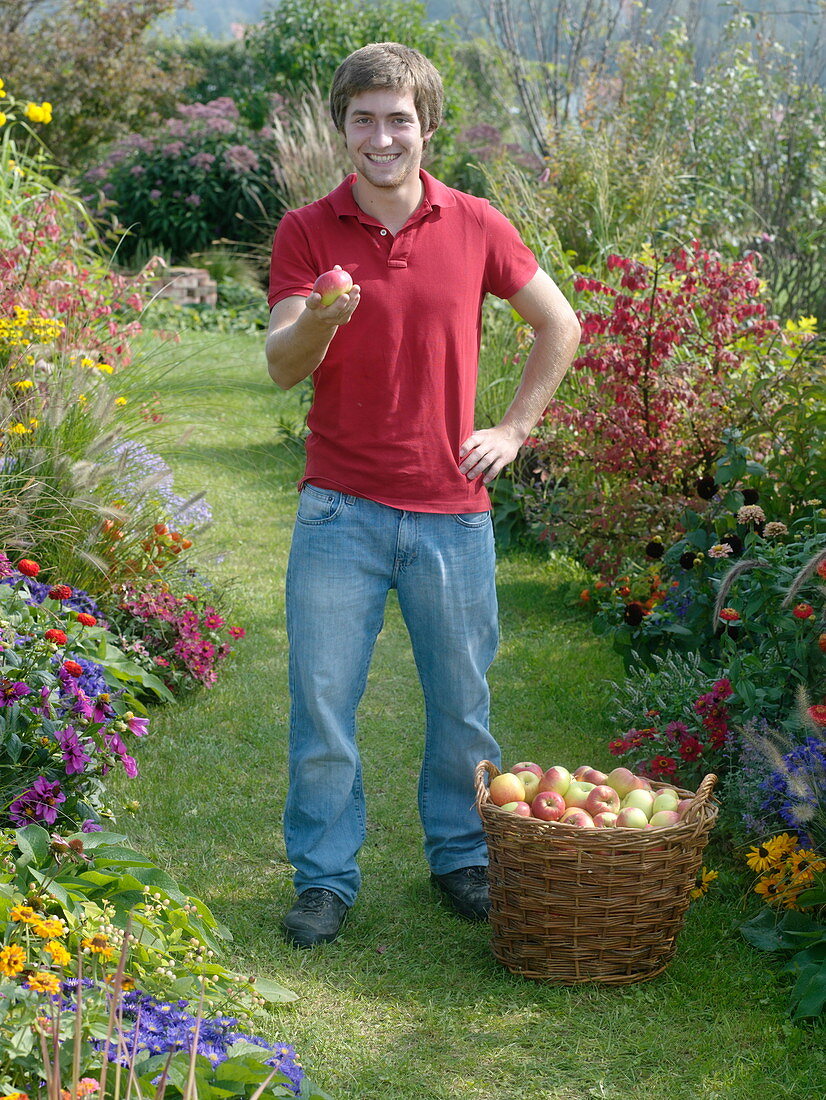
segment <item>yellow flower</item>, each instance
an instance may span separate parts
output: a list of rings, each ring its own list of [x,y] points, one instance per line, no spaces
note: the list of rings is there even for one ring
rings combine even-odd
[[[781,875],[775,874],[763,876],[754,887],[754,892],[760,896],[769,904],[775,904],[781,899],[784,885]]]
[[[816,873],[826,870],[826,859],[819,857],[815,850],[799,849],[789,854],[787,862],[787,867],[792,873],[795,885],[799,885],[812,882]]]
[[[43,101],[41,105],[41,110],[43,115],[42,120],[43,122],[49,124],[52,120],[52,104],[47,101]]]
[[[34,382],[30,379],[21,379],[11,383],[14,388],[20,391],[24,391],[33,388]]]
[[[17,423],[13,424],[6,429],[10,434],[16,434],[20,435],[29,433],[30,429],[18,421]]]
[[[7,121],[7,116],[4,112],[0,111],[0,127],[4,126]]]
[[[31,923],[41,919],[39,914],[30,906],[19,904],[12,908],[9,915],[11,920],[17,922]]]
[[[65,923],[59,918],[47,918],[35,921],[32,925],[33,931],[38,935],[46,939],[64,935],[67,930]]]
[[[1,77],[0,80],[0,93],[4,91],[5,84],[4,86],[4,81]]]
[[[24,113],[29,120],[33,122],[43,122],[44,113],[42,108],[33,102],[29,102],[26,107]]]
[[[752,847],[747,854],[746,858],[746,862],[749,868],[757,873],[761,873],[771,868],[776,862],[776,858],[768,844],[762,844],[756,847]]]
[[[718,871],[710,871],[703,865],[699,884],[692,890],[690,895],[693,900],[703,896],[708,890],[711,883],[718,878]]]
[[[64,946],[55,940],[52,940],[45,945],[44,949],[52,958],[56,965],[66,967],[71,961],[71,956]]]
[[[29,1100],[28,1095],[22,1092],[14,1092],[6,1095],[0,1098],[0,1100]]]
[[[124,406],[127,402],[127,398],[120,396],[115,398],[114,402],[115,406],[120,407]]]
[[[48,972],[39,971],[31,975],[26,982],[27,987],[37,992],[55,994],[60,992],[60,979],[55,975]]]
[[[84,938],[82,941],[82,946],[94,954],[99,954],[106,958],[111,958],[114,952],[113,947],[109,944],[108,937],[102,933],[97,933],[90,938]]]
[[[12,977],[20,972],[25,968],[26,958],[25,952],[22,947],[16,944],[12,944],[5,947],[0,950],[0,973],[7,977]]]

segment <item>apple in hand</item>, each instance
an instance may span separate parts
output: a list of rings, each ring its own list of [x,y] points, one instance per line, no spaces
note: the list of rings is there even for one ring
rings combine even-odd
[[[498,806],[502,806],[509,802],[520,801],[525,801],[525,790],[522,782],[514,773],[506,772],[498,775],[491,779],[489,786],[489,793],[491,801]]]
[[[546,821],[555,821],[561,818],[567,809],[564,799],[557,791],[544,791],[538,793],[530,804],[531,813],[535,818]]]
[[[564,796],[566,804],[569,808],[577,808],[584,809],[588,795],[595,785],[584,781],[572,780]]]
[[[560,823],[569,824],[586,828],[594,828],[593,818],[584,810],[579,808],[570,807],[563,815],[560,819]]]
[[[565,768],[561,766],[552,766],[544,772],[540,782],[539,791],[555,791],[564,797],[570,785],[572,777],[569,771]]]
[[[509,769],[512,773],[517,774],[522,771],[526,771],[533,772],[537,777],[541,778],[543,774],[543,769],[539,764],[529,761],[524,761],[515,764]]]
[[[321,305],[327,307],[337,300],[342,294],[349,293],[353,287],[353,281],[351,275],[346,271],[337,266],[333,269],[325,272],[316,279],[312,290],[321,296]]]
[[[530,804],[538,792],[541,778],[531,771],[514,772],[522,782],[525,789],[525,800]]]
[[[519,800],[506,803],[499,808],[515,814],[518,816],[527,817],[531,817],[531,807],[527,802]]]
[[[620,810],[620,798],[617,792],[607,784],[596,785],[589,791],[583,808],[593,816],[605,812],[616,813]]]
[[[616,827],[643,829],[647,828],[648,824],[648,818],[643,810],[634,806],[629,806],[621,809],[617,815],[617,819],[615,823]]]

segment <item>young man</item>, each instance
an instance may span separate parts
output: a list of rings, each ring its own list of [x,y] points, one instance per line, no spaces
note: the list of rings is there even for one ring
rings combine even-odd
[[[492,523],[487,486],[516,455],[570,365],[579,341],[579,324],[566,300],[506,219],[483,200],[450,189],[420,169],[424,150],[442,118],[442,81],[432,64],[414,49],[382,42],[357,50],[342,63],[334,77],[329,105],[355,171],[327,197],[283,217],[274,239],[269,300],[271,321],[266,348],[270,376],[284,390],[313,374],[314,398],[308,420],[307,455],[286,582],[291,691],[290,784],[284,814],[285,839],[298,898],[283,922],[286,938],[304,948],[335,939],[361,885],[357,857],[365,835],[365,814],[355,717],[390,588],[396,588],[424,693],[427,730],[417,798],[432,881],[460,915],[483,920],[488,914],[485,841],[474,803],[473,770],[481,758],[499,762],[499,750],[488,729],[489,698],[486,675],[498,642]],[[482,302],[488,292],[508,300],[537,334],[515,396],[499,425],[476,431],[473,425]],[[351,274],[355,286],[326,307],[312,288],[317,275],[338,265]]]

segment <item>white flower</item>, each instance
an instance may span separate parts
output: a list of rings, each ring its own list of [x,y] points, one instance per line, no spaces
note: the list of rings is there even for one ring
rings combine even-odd
[[[757,524],[765,522],[765,514],[762,508],[758,505],[744,505],[738,510],[737,517],[737,522],[744,525],[752,523]]]
[[[727,543],[718,543],[709,548],[708,552],[708,556],[713,559],[719,559],[728,557],[733,552],[731,546]]]

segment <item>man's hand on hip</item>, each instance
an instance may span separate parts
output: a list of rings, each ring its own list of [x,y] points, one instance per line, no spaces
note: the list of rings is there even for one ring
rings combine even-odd
[[[517,436],[511,428],[501,425],[492,428],[477,430],[460,447],[460,470],[470,481],[483,475],[483,483],[488,484],[515,458],[525,438]]]

